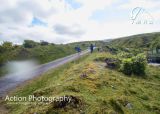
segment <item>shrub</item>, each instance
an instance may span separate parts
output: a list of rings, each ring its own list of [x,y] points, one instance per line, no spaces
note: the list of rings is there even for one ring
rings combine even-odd
[[[13,44],[11,42],[5,41],[7,42],[3,42],[3,43],[0,47],[0,52],[3,53],[7,51],[11,51],[13,48]]]
[[[0,45],[0,53],[3,53],[3,46]]]
[[[122,72],[127,75],[131,75],[132,73],[132,63],[133,63],[131,58],[126,58],[128,59],[124,59],[122,60],[121,69]]]
[[[118,54],[118,58],[132,58],[130,57],[135,56],[131,53],[122,52]]]
[[[21,47],[23,48],[21,48],[15,51],[17,52],[16,56],[18,56],[16,58],[20,59],[24,59],[28,58],[31,54],[28,50],[28,49]]]
[[[4,56],[0,55],[0,65],[1,67],[4,63],[6,58]]]
[[[137,56],[129,58],[127,58],[120,60],[122,61],[121,64],[122,62],[120,70],[125,74],[128,75],[134,74],[137,75],[144,75],[145,73],[146,66],[147,62],[146,57],[144,54],[138,54]]]
[[[146,60],[147,62],[146,57],[144,54],[139,54],[135,57],[132,57],[133,64],[132,67],[133,73],[136,75],[144,75],[145,74],[146,64],[147,64]]]
[[[12,48],[12,42],[10,42],[6,41],[5,43],[4,41],[2,46],[6,48]]]

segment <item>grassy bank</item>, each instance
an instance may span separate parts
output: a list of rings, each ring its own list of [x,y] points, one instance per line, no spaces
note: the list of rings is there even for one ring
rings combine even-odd
[[[36,60],[39,64],[43,64],[54,60],[71,54],[76,53],[76,51],[75,51],[73,46],[63,45],[54,45],[40,46],[40,45],[33,48],[25,48],[21,46],[20,46],[9,51],[4,51],[6,52],[2,53],[1,57],[1,61],[3,61],[0,67],[0,76],[2,76],[8,72],[6,68],[5,70],[5,63],[9,62],[10,61],[15,61],[28,60],[32,59]]]
[[[91,42],[79,42],[67,44],[50,44],[50,43],[46,45],[41,45],[40,43],[32,41],[35,45],[32,47],[26,47],[23,45],[13,45],[12,43],[8,42],[6,42],[2,45],[0,45],[0,76],[2,76],[6,74],[8,72],[6,68],[5,69],[5,64],[11,61],[15,61],[28,60],[32,59],[36,60],[39,64],[43,64],[65,56],[70,55],[74,53],[76,53],[75,47],[78,46],[80,46],[82,50],[83,50],[87,49]]]
[[[159,114],[160,112],[160,88],[159,90],[160,84],[160,67],[155,67],[147,66],[147,75],[144,77],[131,76],[127,76],[115,70],[109,69],[105,67],[105,62],[99,62],[94,60],[97,58],[103,58],[111,55],[107,53],[95,53],[84,57],[79,60],[66,64],[52,71],[52,70],[37,78],[29,82],[9,95],[26,96],[30,95],[41,96],[61,96],[65,95],[73,98],[71,103],[60,102],[60,103],[43,104],[19,105],[14,104],[5,106],[8,110],[10,114],[31,114],[35,113],[50,114],[95,114],[106,114],[104,113],[115,114]]]

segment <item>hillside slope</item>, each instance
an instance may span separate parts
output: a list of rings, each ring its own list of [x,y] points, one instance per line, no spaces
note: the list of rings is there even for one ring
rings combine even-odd
[[[147,78],[142,78],[134,76],[133,77],[129,77],[115,70],[109,69],[105,67],[105,63],[101,62],[95,61],[96,58],[107,57],[111,55],[108,53],[95,53],[84,57],[77,61],[74,61],[54,70],[47,73],[43,75],[39,78],[33,80],[24,86],[18,89],[10,95],[23,96],[33,95],[37,96],[68,96],[72,98],[72,100],[70,103],[62,102],[52,102],[50,105],[45,102],[41,104],[33,104],[39,102],[33,102],[30,104],[13,104],[7,105],[8,113],[13,114],[31,114],[35,113],[48,114],[106,114],[104,113],[111,114],[160,114],[160,96],[159,98],[160,91],[159,87],[160,79],[160,68],[148,66],[147,71]]]
[[[111,43],[110,45],[118,47],[133,48],[151,48],[155,46],[160,45],[160,34],[159,32],[157,33],[151,33],[136,35],[126,37],[113,40],[109,43]]]

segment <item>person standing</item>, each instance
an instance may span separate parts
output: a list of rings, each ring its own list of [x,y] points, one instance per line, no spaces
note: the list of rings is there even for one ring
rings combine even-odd
[[[90,52],[93,53],[93,51],[94,47],[92,43],[90,46]]]
[[[76,48],[75,46],[75,50],[79,53],[78,54],[81,52],[81,49],[78,45]]]
[[[82,52],[81,51],[81,48],[79,46],[77,49],[78,53]]]

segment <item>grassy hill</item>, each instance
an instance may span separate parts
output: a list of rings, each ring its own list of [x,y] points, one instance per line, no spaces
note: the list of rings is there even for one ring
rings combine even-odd
[[[155,46],[160,45],[160,34],[159,32],[157,33],[152,33],[142,34],[130,36],[126,37],[113,40],[109,43],[111,43],[110,45],[117,47],[133,48],[151,48]]]
[[[96,43],[97,46],[101,46],[103,49],[107,45],[112,46],[116,49],[117,48],[133,48],[130,52],[126,52],[122,50],[116,53],[112,53],[111,48],[102,52],[95,52],[80,58],[79,60],[73,61],[55,69],[49,71],[34,79],[29,81],[9,94],[9,96],[17,96],[28,97],[29,95],[33,95],[37,97],[45,96],[46,97],[56,97],[66,96],[72,98],[71,102],[67,102],[63,101],[48,103],[50,102],[38,102],[38,101],[26,103],[25,105],[20,103],[0,101],[0,109],[2,113],[11,114],[35,114],[33,113],[42,114],[160,114],[160,67],[151,66],[146,64],[145,74],[137,75],[134,72],[130,75],[126,75],[119,69],[115,69],[107,67],[104,61],[107,58],[112,58],[116,57],[120,59],[118,60],[125,59],[124,63],[128,66],[127,69],[134,70],[132,66],[140,65],[138,68],[143,64],[137,61],[132,60],[142,60],[137,58],[137,54],[144,52],[144,48],[151,48],[159,44],[160,37],[160,33],[150,33],[148,34],[143,34],[114,40],[110,43],[102,42],[81,42],[68,44],[63,46],[69,46],[74,47],[78,44],[82,46],[85,49],[91,43]],[[135,53],[134,50],[136,48],[141,48],[142,52]],[[45,53],[44,49],[43,47],[42,52]],[[34,52],[40,52],[40,50]],[[54,59],[52,58],[47,60]]]
[[[29,82],[9,95],[24,96],[32,95],[39,96],[61,96],[65,95],[71,97],[72,99],[71,103],[61,102],[54,102],[50,104],[46,104],[46,101],[41,104],[34,104],[35,102],[31,104],[9,104],[5,106],[4,111],[7,109],[9,114],[31,114],[35,113],[46,114],[160,114],[160,96],[159,98],[160,91],[159,86],[160,88],[160,68],[158,67],[147,66],[147,77],[141,77],[133,76],[129,77],[118,71],[111,69],[105,67],[105,62],[100,62],[94,60],[98,58],[110,57],[110,53],[104,53],[96,53],[88,55],[76,61],[71,62],[60,67],[55,70],[51,70],[47,73],[46,73],[39,77]],[[4,102],[1,103],[5,104]]]

